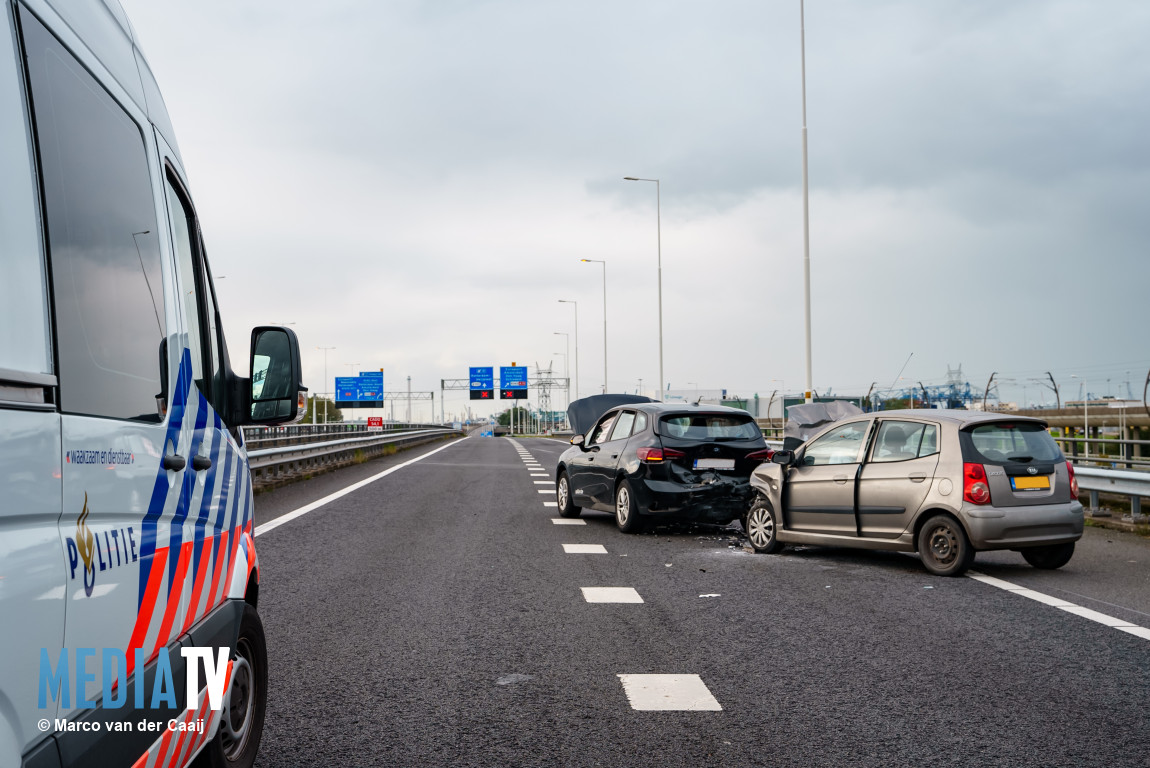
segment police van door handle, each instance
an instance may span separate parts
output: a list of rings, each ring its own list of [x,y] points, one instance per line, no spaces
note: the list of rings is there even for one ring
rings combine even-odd
[[[200,471],[208,469],[212,466],[212,462],[210,458],[198,454],[192,458],[192,467],[194,471]]]
[[[177,454],[168,454],[163,457],[162,462],[162,466],[165,470],[172,471],[180,471],[184,469],[186,465],[186,460]]]

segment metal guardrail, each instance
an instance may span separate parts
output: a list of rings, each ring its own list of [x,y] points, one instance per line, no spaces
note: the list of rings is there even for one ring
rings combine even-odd
[[[1150,468],[1150,457],[1135,455],[1136,452],[1146,452],[1146,446],[1150,446],[1150,441],[1101,438],[1090,438],[1054,436],[1055,441],[1070,460],[1077,462],[1082,461],[1121,464],[1127,469],[1143,467]],[[1117,454],[1109,451],[1117,450]]]
[[[364,430],[349,430],[344,434],[355,435],[336,439],[328,439],[337,436],[338,432],[319,433],[315,435],[292,435],[281,438],[290,444],[249,450],[248,457],[255,486],[266,486],[281,480],[287,480],[368,458],[385,453],[389,446],[412,445],[461,434],[461,431],[439,426],[402,431],[385,430],[381,432],[368,433]],[[251,441],[250,445],[257,442],[272,442],[277,438],[265,438]],[[309,437],[310,441],[298,442]]]
[[[1145,517],[1141,512],[1141,497],[1150,497],[1150,472],[1141,472],[1096,468],[1076,465],[1074,471],[1080,490],[1090,491],[1090,508],[1096,510],[1099,506],[1099,493],[1103,492],[1129,496],[1131,505],[1131,522],[1145,522]]]
[[[388,425],[396,428],[379,432],[367,433],[365,425],[320,425],[319,430],[300,430],[296,427],[286,428],[294,432],[269,433],[277,428],[259,428],[246,443],[250,446],[263,443],[281,443],[272,447],[249,450],[248,455],[254,479],[259,484],[300,475],[352,461],[358,450],[366,458],[382,453],[387,446],[423,442],[463,433],[446,427],[431,425]],[[1075,473],[1080,489],[1090,493],[1090,508],[1098,510],[1100,493],[1129,496],[1132,522],[1143,522],[1146,518],[1141,511],[1141,497],[1150,497],[1150,473],[1080,465],[1075,463]],[[1092,457],[1091,461],[1121,461],[1122,457]],[[766,440],[768,447],[781,450],[782,441]]]
[[[374,434],[374,431],[369,433],[366,423],[331,423],[327,424],[300,424],[274,427],[258,426],[243,427],[245,442],[249,447],[258,446],[266,447],[311,442],[327,437]],[[444,426],[440,424],[386,423],[382,431],[389,432],[408,431],[413,429],[438,428]]]

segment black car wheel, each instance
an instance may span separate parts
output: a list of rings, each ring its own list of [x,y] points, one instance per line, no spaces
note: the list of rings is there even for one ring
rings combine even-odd
[[[764,499],[758,499],[749,511],[743,521],[744,529],[753,548],[757,553],[772,554],[777,553],[783,549],[784,545],[778,540],[775,519],[771,509]]]
[[[926,521],[920,530],[917,541],[919,554],[926,569],[935,575],[946,576],[959,576],[967,570],[974,558],[974,551],[964,530],[959,522],[949,515],[935,515]]]
[[[566,470],[561,470],[558,477],[556,487],[558,510],[558,514],[564,518],[572,518],[580,516],[581,512],[581,508],[574,504],[573,497],[568,476]]]
[[[232,679],[221,714],[221,720],[215,739],[205,746],[194,765],[215,768],[250,768],[254,763],[261,739],[267,692],[267,654],[263,626],[256,609],[249,604],[245,604],[232,661]]]
[[[1074,552],[1075,546],[1074,542],[1069,543],[1027,548],[1022,549],[1021,553],[1026,561],[1033,567],[1041,569],[1057,569],[1066,564],[1071,558]]]
[[[616,490],[615,503],[615,514],[617,526],[622,533],[634,533],[639,531],[641,527],[641,519],[638,513],[630,485],[627,481],[622,481]]]

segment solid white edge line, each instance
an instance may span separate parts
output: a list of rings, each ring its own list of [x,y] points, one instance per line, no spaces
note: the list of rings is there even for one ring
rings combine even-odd
[[[255,527],[253,536],[257,537],[355,491],[401,469],[411,465],[454,445],[459,444],[463,440],[458,440],[446,444],[419,456],[397,465],[306,505],[260,525]]]
[[[1057,608],[1061,610],[1090,620],[1108,627],[1121,630],[1150,641],[1150,629],[1093,610],[1019,585],[972,571],[966,574],[969,578]]]

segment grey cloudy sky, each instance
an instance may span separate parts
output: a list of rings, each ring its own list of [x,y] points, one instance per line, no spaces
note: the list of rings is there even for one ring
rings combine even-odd
[[[661,179],[665,368],[671,388],[725,389],[744,396],[803,384],[799,2],[573,2],[517,1],[246,2],[122,0],[166,96],[214,265],[233,358],[245,356],[249,327],[270,321],[293,322],[305,352],[307,385],[324,392],[322,346],[328,346],[328,377],[384,367],[388,389],[438,390],[440,378],[465,378],[468,365],[553,364],[563,371],[564,332],[575,334],[570,298],[579,301],[579,390],[586,395],[603,385],[602,269],[579,258],[606,259],[609,389],[652,389],[658,375],[655,185],[622,181],[625,174]],[[959,365],[979,390],[992,370],[1017,383],[1001,387],[1004,400],[1042,396],[1030,379],[1050,369],[1074,398],[1079,375],[1097,395],[1141,393],[1150,359],[1146,343],[1150,181],[1150,4],[1142,2],[810,1],[806,8],[814,388],[852,394],[888,387],[911,352],[907,382],[944,383],[947,367]],[[447,411],[465,408],[465,393],[448,394]]]

